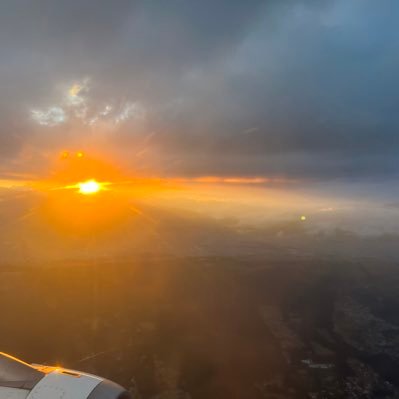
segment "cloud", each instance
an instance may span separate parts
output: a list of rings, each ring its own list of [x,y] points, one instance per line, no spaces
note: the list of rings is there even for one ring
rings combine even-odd
[[[113,105],[111,100],[99,110],[95,100],[91,97],[90,92],[89,79],[87,78],[79,82],[74,82],[67,86],[62,88],[61,96],[55,104],[45,109],[34,109],[30,110],[31,115],[33,120],[42,126],[54,127],[60,125],[66,124],[71,122],[81,128],[88,125],[95,130],[100,123],[107,124],[109,129],[114,129],[132,119],[139,120],[145,119],[146,115],[146,109],[138,102],[125,102],[118,104],[118,106]]]
[[[168,173],[187,175],[276,176],[314,178],[397,176],[398,85],[396,77],[398,62],[396,55],[399,38],[396,27],[399,5],[393,1],[336,0],[328,3],[313,1],[217,1],[171,0],[165,5],[158,2],[118,0],[112,2],[82,1],[4,1],[0,6],[0,43],[3,55],[0,61],[0,78],[4,83],[0,112],[3,122],[0,133],[0,163],[28,145],[43,148],[65,147],[78,140],[95,142],[105,131],[110,132],[101,146],[130,155],[148,135],[152,135],[143,154],[154,167]]]
[[[34,119],[39,125],[46,126],[51,126],[49,127],[60,125],[66,121],[66,117],[65,112],[61,107],[56,106],[52,106],[44,110],[31,110],[32,119]]]

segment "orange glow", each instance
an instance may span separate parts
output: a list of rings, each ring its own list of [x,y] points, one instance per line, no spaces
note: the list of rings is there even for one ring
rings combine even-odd
[[[109,190],[106,186],[111,183],[100,182],[93,180],[48,191],[45,199],[37,210],[37,214],[40,220],[47,222],[56,229],[57,233],[61,233],[79,235],[94,234],[107,234],[122,224],[131,217],[136,217],[130,209],[131,205],[128,197],[124,196],[123,193],[116,189]]]
[[[0,182],[0,187],[16,187],[25,186],[41,193],[39,201],[30,218],[40,225],[44,223],[58,234],[77,236],[108,235],[137,219],[140,223],[144,222],[153,225],[159,216],[150,214],[153,209],[179,209],[183,212],[191,212],[194,203],[197,210],[217,217],[221,214],[230,216],[230,212],[241,214],[239,206],[243,203],[248,207],[284,207],[289,202],[293,202],[293,193],[287,198],[286,193],[278,186],[293,182],[282,178],[255,176],[196,176],[192,177],[144,175],[139,172],[122,169],[116,159],[100,157],[85,148],[78,147],[70,149],[61,149],[55,158],[45,178],[39,176],[21,175],[13,176]],[[298,219],[307,211],[306,204],[298,205],[302,198],[296,198]]]
[[[103,189],[103,184],[98,182],[94,180],[90,180],[80,183],[78,183],[79,193],[83,194],[84,195],[90,195],[98,193],[99,191]]]

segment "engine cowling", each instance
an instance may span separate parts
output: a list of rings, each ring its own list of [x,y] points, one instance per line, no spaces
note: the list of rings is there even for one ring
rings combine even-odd
[[[4,353],[0,353],[0,399],[107,399],[131,399],[131,395],[121,386],[109,380],[93,375],[78,371],[61,368],[38,365],[31,365]]]

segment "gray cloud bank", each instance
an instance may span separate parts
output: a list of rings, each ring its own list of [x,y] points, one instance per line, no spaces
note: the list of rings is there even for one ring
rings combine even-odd
[[[95,1],[6,0],[0,3],[0,76],[2,91],[0,103],[0,163],[5,164],[18,157],[27,145],[50,149],[64,146],[80,137],[93,141],[97,140],[95,123],[111,105],[113,121],[119,121],[105,139],[107,146],[121,152],[128,159],[137,147],[136,143],[146,141],[145,151],[156,156],[159,168],[173,174],[274,175],[304,178],[311,177],[392,177],[398,174],[398,123],[399,84],[396,78],[399,65],[399,31],[397,27],[399,4],[395,0],[273,1],[209,0],[131,1],[127,0]],[[59,88],[86,79],[90,80],[90,89],[85,95],[85,118],[71,111],[64,123],[45,126],[35,123],[30,114],[32,108],[45,109],[60,101]],[[136,118],[125,112],[131,105],[145,112],[145,118]]]

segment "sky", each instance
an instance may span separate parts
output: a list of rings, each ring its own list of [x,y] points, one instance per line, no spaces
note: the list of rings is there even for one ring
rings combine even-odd
[[[361,253],[375,250],[368,237],[383,237],[396,251],[399,232],[398,100],[399,34],[397,27],[399,4],[396,0],[226,0],[110,1],[88,0],[6,0],[0,2],[0,218],[3,255],[13,259],[64,257],[68,254],[121,253],[143,249],[182,252],[184,247],[191,253],[230,252],[232,247],[253,252],[257,242],[261,250],[269,238],[276,245],[304,247],[325,241],[325,248],[334,251],[334,243],[348,243],[348,254],[362,236]],[[81,195],[81,184],[93,179],[100,182],[98,195]],[[378,246],[380,253],[392,251]]]
[[[147,173],[187,177],[212,176],[236,176],[328,181],[334,179],[371,181],[397,178],[399,168],[397,131],[399,120],[397,108],[399,94],[397,81],[399,32],[397,25],[399,5],[395,0],[268,1],[210,0],[131,1],[127,0],[97,1],[4,0],[0,5],[0,76],[2,94],[0,102],[0,171],[2,178],[39,170],[54,153],[63,149],[80,148],[111,153],[133,169]]]

